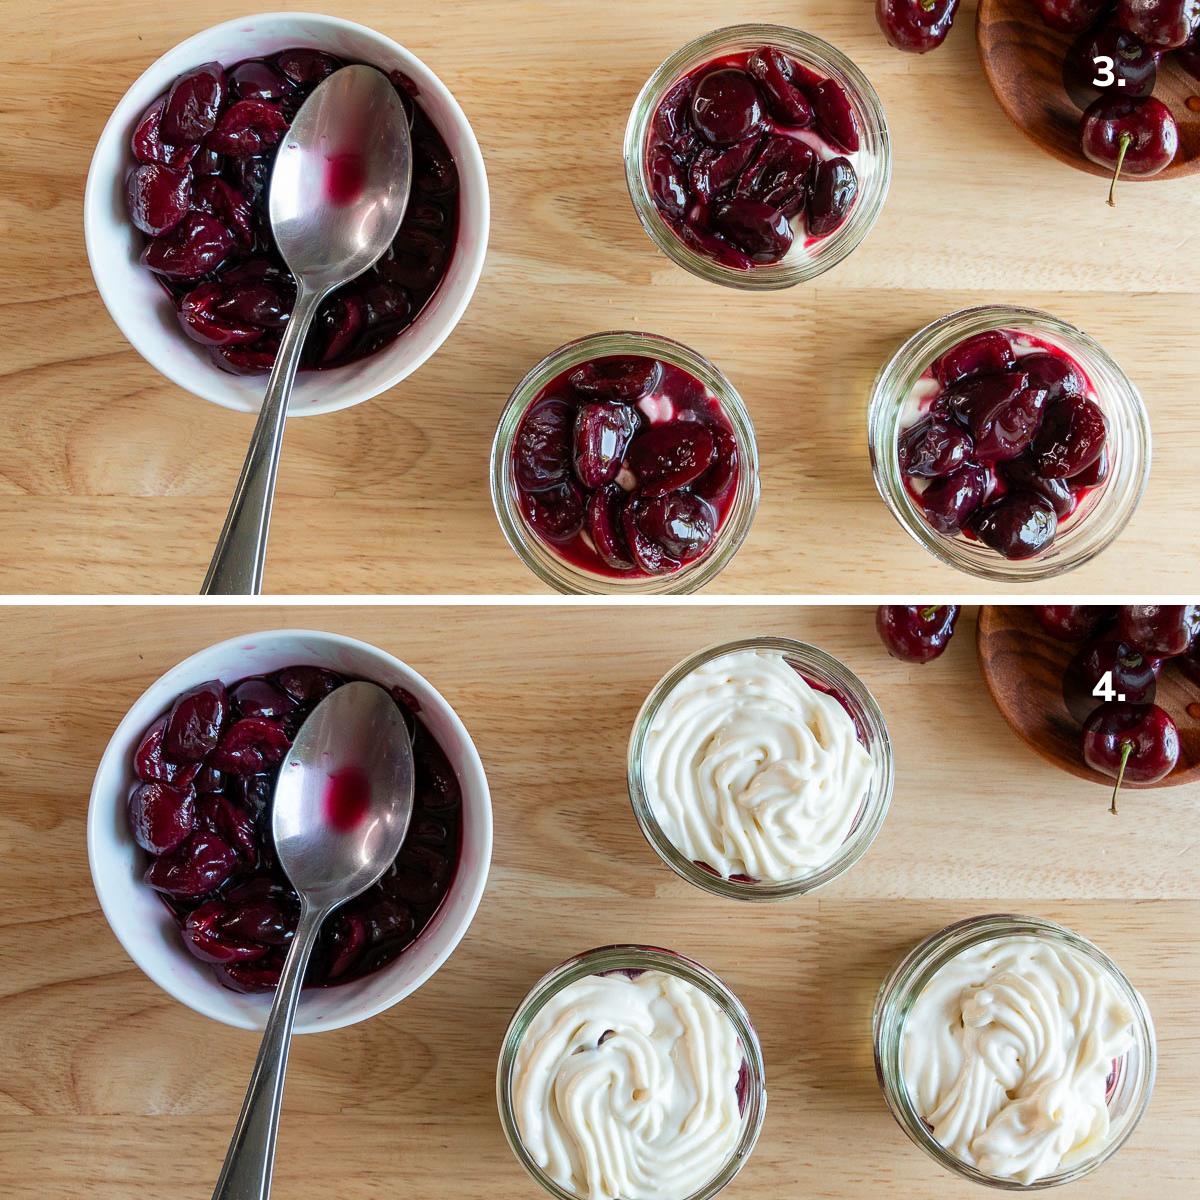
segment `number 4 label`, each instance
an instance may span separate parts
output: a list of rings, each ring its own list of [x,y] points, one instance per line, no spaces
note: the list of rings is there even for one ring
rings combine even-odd
[[[1116,692],[1113,683],[1113,674],[1111,670],[1104,673],[1093,689],[1093,696],[1110,703],[1115,700],[1122,703],[1125,699],[1125,695]]]

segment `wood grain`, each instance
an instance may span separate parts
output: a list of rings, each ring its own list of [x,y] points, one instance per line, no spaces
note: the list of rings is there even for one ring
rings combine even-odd
[[[1111,180],[1112,170],[1091,162],[1080,151],[1080,108],[1070,99],[1063,84],[1062,64],[1076,36],[1053,30],[1041,19],[1033,0],[980,0],[976,30],[982,67],[997,100],[1007,115],[1032,141],[1061,162],[1090,174]],[[1200,172],[1200,116],[1192,106],[1200,103],[1200,84],[1169,55],[1161,61],[1154,94],[1170,108],[1180,127],[1180,148],[1172,164],[1157,176],[1124,176],[1124,182],[1158,182],[1187,177]]]
[[[1119,544],[1097,561],[1041,589],[1066,594],[1123,592],[1134,579],[1169,591],[1200,591],[1200,493],[1193,484],[1200,431],[1194,348],[1200,191],[1190,179],[1128,190],[1111,211],[1093,179],[1055,163],[1014,130],[993,99],[978,63],[968,0],[945,47],[920,58],[892,51],[877,30],[871,0],[766,0],[751,7],[711,1],[446,0],[430,7],[349,0],[335,11],[398,38],[434,68],[462,101],[483,147],[493,190],[493,238],[483,281],[462,323],[436,357],[399,388],[354,409],[288,427],[266,579],[268,589],[292,594],[537,592],[541,587],[503,542],[488,497],[486,462],[496,419],[513,386],[542,355],[568,339],[604,328],[642,328],[682,339],[722,367],[744,395],[757,427],[764,493],[753,534],[715,587],[722,592],[996,592],[934,560],[901,531],[875,492],[866,452],[865,411],[875,373],[908,335],[931,319],[972,304],[1005,301],[1047,309],[1095,334],[1143,389],[1155,431],[1154,470],[1148,494]],[[193,398],[163,380],[123,341],[95,293],[83,248],[80,201],[90,154],[105,119],[130,82],[158,55],[199,29],[245,11],[244,0],[149,9],[134,0],[28,0],[0,7],[0,592],[193,592],[198,590],[249,439],[251,420]],[[811,29],[849,53],[875,83],[889,115],[895,150],[894,187],[876,231],[846,263],[813,285],[767,296],[732,293],[692,278],[653,249],[627,198],[619,147],[629,109],[644,80],[667,55],[697,34],[737,20],[773,21]]]
[[[868,1022],[875,990],[902,950],[951,920],[987,911],[1026,911],[1062,921],[1101,943],[1145,993],[1159,1029],[1160,1071],[1156,1096],[1134,1139],[1095,1177],[1072,1188],[1079,1200],[1192,1200],[1200,1170],[1200,1020],[1194,999],[1200,982],[1200,865],[1196,786],[1127,799],[1120,822],[1108,816],[1106,791],[1055,771],[1018,741],[995,711],[977,671],[971,613],[944,658],[921,669],[885,657],[869,610],[824,608],[255,608],[0,610],[0,636],[22,653],[0,657],[0,1147],[4,1200],[42,1200],[86,1194],[93,1200],[209,1195],[257,1046],[254,1036],[203,1020],[163,994],[126,959],[99,912],[86,866],[83,819],[93,769],[119,716],[151,680],[188,653],[220,639],[266,627],[322,627],[367,639],[403,657],[432,680],[464,718],[490,775],[496,819],[495,863],[482,907],[463,944],[439,974],[404,1004],[362,1025],[297,1042],[291,1061],[275,1194],[281,1200],[373,1200],[394,1194],[473,1200],[532,1200],[536,1190],[505,1147],[494,1106],[495,1054],[511,1011],[542,971],[584,947],[625,940],[672,946],[703,961],[727,980],[748,1006],[765,1044],[770,1101],[763,1137],[730,1200],[768,1200],[795,1195],[851,1200],[897,1197],[973,1200],[979,1189],[939,1172],[892,1123],[874,1079]],[[661,864],[639,834],[625,795],[624,758],[630,724],[650,687],[684,655],[716,641],[769,631],[811,640],[841,658],[871,686],[888,720],[898,759],[895,804],[875,847],[850,874],[812,898],[766,907],[724,902],[691,889]]]
[[[1064,643],[1046,635],[1030,606],[983,606],[977,623],[977,644],[981,673],[1002,716],[1021,739],[1051,764],[1080,778],[1112,787],[1111,779],[1083,763],[1080,751],[1081,727],[1067,709],[1061,688],[1065,669],[1081,646]],[[1200,783],[1200,689],[1168,664],[1158,679],[1155,700],[1176,722],[1180,731],[1180,760],[1174,772],[1155,785],[1125,785],[1131,788],[1167,788]]]

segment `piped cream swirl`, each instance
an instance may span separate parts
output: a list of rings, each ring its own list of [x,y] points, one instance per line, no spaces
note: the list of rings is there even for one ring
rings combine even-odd
[[[564,987],[541,1008],[525,1033],[515,1057],[511,1092],[514,1114],[523,1145],[540,1168],[564,1188],[588,1200],[683,1200],[717,1176],[737,1147],[743,1123],[738,1092],[744,1053],[734,1025],[711,998],[692,984],[664,972],[646,971],[631,979],[625,974],[592,975]]]
[[[1134,1045],[1133,1013],[1102,966],[1069,947],[1030,937],[1009,937],[986,942],[960,953],[938,970],[920,993],[905,1020],[901,1045],[901,1071],[908,1093],[936,1140],[958,1159],[988,1175],[1029,1184],[1094,1155],[1109,1141],[1108,1082],[1114,1063]]]
[[[647,800],[664,835],[691,861],[708,865],[724,877],[739,876],[784,883],[831,863],[850,832],[870,787],[873,763],[849,714],[835,697],[813,687],[777,650],[747,649],[725,654],[695,669],[674,687],[657,711],[645,737],[643,776]]]

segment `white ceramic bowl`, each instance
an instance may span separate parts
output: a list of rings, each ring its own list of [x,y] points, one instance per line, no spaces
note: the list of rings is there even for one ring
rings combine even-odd
[[[482,764],[469,734],[450,705],[422,676],[388,653],[369,644],[329,632],[278,630],[247,634],[199,651],[161,676],[134,703],[113,734],[96,772],[88,810],[88,854],[94,885],[107,921],[131,959],[159,986],[196,1011],[239,1028],[262,1029],[272,996],[239,994],[222,986],[209,966],[187,952],[175,924],[153,890],[141,881],[148,859],[132,838],[126,821],[126,801],[134,779],[132,757],[148,726],[184,691],[214,677],[227,682],[297,663],[310,664],[407,689],[420,703],[422,717],[446,753],[457,774],[463,795],[461,859],[450,890],[428,926],[408,949],[378,972],[353,982],[303,992],[295,1024],[298,1034],[335,1029],[369,1018],[408,996],[438,970],[460,942],[475,914],[486,883],[491,854],[492,824],[489,790]]]
[[[395,41],[367,27],[329,15],[273,12],[231,20],[204,31],[179,44],[148,67],[121,99],[101,134],[89,169],[84,202],[84,226],[88,257],[100,295],[121,332],[150,364],[185,390],[237,411],[258,411],[267,377],[238,377],[217,368],[204,348],[184,335],[168,296],[138,260],[145,239],[127,217],[124,181],[133,161],[128,141],[139,117],[179,74],[209,60],[228,65],[295,45],[316,48],[386,70],[401,69],[418,85],[420,103],[452,151],[461,178],[459,240],[445,279],[417,319],[393,344],[368,358],[342,367],[299,375],[288,415],[328,413],[365,401],[404,380],[434,353],[462,317],[481,275],[488,241],[490,214],[489,192],[482,156],[470,124],[449,90],[427,66]]]

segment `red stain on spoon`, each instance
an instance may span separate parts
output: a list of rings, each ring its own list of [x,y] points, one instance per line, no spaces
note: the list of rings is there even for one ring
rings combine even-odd
[[[345,206],[356,202],[362,194],[366,180],[365,163],[361,154],[353,151],[349,151],[327,156],[326,161],[325,184],[328,199],[335,204]]]
[[[359,766],[349,765],[341,768],[329,775],[325,795],[325,815],[331,826],[340,833],[352,832],[366,816],[370,803],[370,783],[365,773]]]

